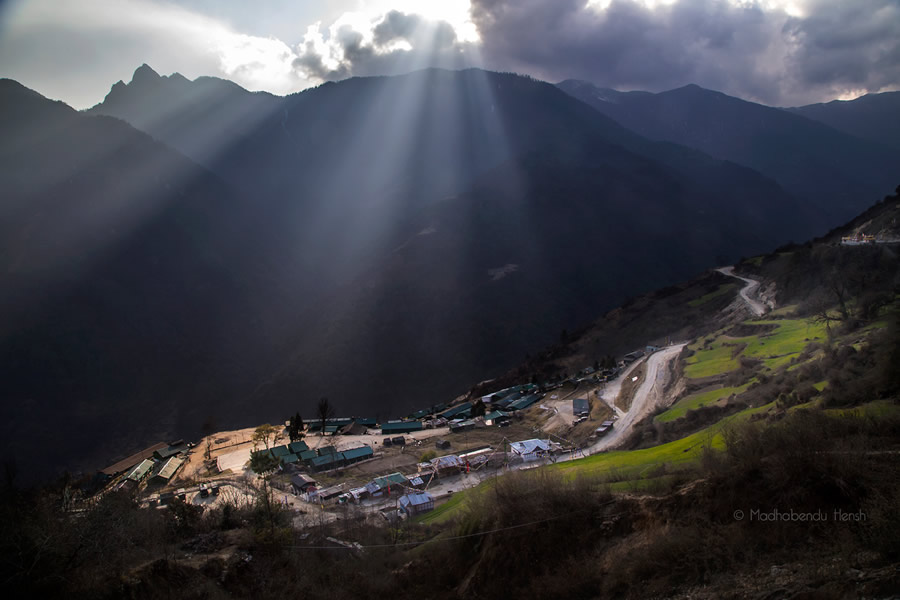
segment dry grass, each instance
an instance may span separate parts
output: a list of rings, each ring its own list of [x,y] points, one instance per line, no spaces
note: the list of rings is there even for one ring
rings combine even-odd
[[[619,394],[616,399],[615,403],[618,408],[626,412],[630,409],[635,393],[644,382],[646,375],[646,362],[644,362],[631,372],[629,379],[623,382]]]

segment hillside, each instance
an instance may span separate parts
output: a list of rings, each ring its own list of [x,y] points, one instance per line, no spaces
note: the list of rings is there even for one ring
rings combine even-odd
[[[897,122],[896,116],[900,110],[900,92],[883,92],[885,93],[868,94],[850,101],[836,100],[829,102],[784,109],[822,123],[842,132],[895,148],[900,148],[900,126]]]
[[[814,203],[838,221],[846,220],[865,208],[862,198],[878,197],[893,190],[900,161],[900,154],[894,149],[844,133],[846,128],[833,129],[829,126],[783,110],[749,102],[694,85],[655,94],[600,89],[587,82],[571,80],[560,83],[559,87],[630,129],[650,139],[667,141],[698,149],[714,157],[744,165],[771,177],[790,193]],[[893,112],[886,110],[870,110],[860,107],[872,126],[878,123],[887,130],[894,126]]]
[[[160,77],[145,65],[130,84],[117,84],[105,103],[85,115],[31,93],[2,98],[9,117],[4,124],[4,186],[12,191],[7,204],[29,208],[3,224],[9,264],[57,249],[58,269],[44,269],[29,298],[4,299],[3,356],[15,357],[16,374],[6,380],[20,426],[42,418],[34,406],[53,412],[63,405],[86,415],[116,411],[122,457],[163,438],[194,437],[208,416],[237,428],[249,405],[265,420],[328,395],[347,413],[404,415],[427,398],[443,402],[464,392],[469,382],[497,376],[546,343],[632,295],[691,276],[709,266],[828,229],[818,210],[786,194],[778,185],[746,167],[714,159],[695,150],[644,139],[546,83],[504,73],[428,70],[399,77],[357,78],[281,98],[248,92],[219,80]],[[43,468],[83,467],[98,447],[97,426],[86,430],[41,419],[42,431],[74,448],[61,459],[49,458]],[[102,247],[103,264],[83,271],[72,262]],[[117,119],[95,114],[104,109],[145,126],[154,140]],[[41,115],[52,106],[66,116],[59,124]],[[41,203],[67,206],[68,212],[40,212]],[[160,416],[149,421],[141,414],[149,406],[160,406]],[[92,231],[93,216],[116,224]],[[45,188],[48,181],[74,182],[71,187]],[[75,296],[52,293],[63,281]],[[17,274],[16,294],[30,286]],[[20,452],[18,461],[37,459],[37,453]],[[20,149],[17,140],[42,140]]]
[[[739,261],[736,273],[759,280],[763,295],[777,305],[767,315],[752,317],[732,278],[718,272],[635,299],[541,353],[537,360],[572,365],[589,358],[603,338],[631,349],[675,334],[688,343],[673,373],[678,384],[665,387],[656,414],[649,415],[624,444],[610,451],[576,453],[557,453],[515,466],[512,460],[480,475],[481,485],[468,487],[477,467],[441,474],[436,487],[453,487],[434,511],[388,521],[395,498],[307,502],[278,488],[285,475],[244,479],[229,473],[204,475],[233,491],[210,500],[193,491],[161,510],[138,505],[151,488],[105,492],[89,502],[79,501],[79,482],[66,480],[58,488],[29,492],[6,488],[2,497],[3,516],[11,531],[2,541],[3,573],[9,589],[25,594],[166,596],[185,586],[207,597],[281,597],[286,586],[325,586],[337,597],[389,592],[396,597],[500,597],[535,594],[548,597],[697,598],[888,598],[897,588],[900,481],[897,467],[900,445],[898,295],[900,284],[896,244],[842,245],[839,237],[863,222],[892,224],[900,207],[899,193],[875,205],[860,218],[825,237]],[[416,464],[437,453],[412,439],[403,451],[380,450],[386,463],[312,474],[327,486],[395,469],[422,474]],[[502,447],[545,423],[545,408],[535,404],[506,429],[487,427],[469,434]],[[543,379],[534,362],[518,370],[518,377]],[[540,402],[549,402],[571,383],[549,389]],[[319,446],[335,439],[309,434],[306,441]],[[169,487],[194,486],[196,479],[177,479]],[[492,382],[476,393],[494,391],[506,383]],[[463,434],[448,435],[461,448]],[[837,296],[834,281],[848,282]]]
[[[196,397],[218,399],[223,417],[235,406],[226,400],[252,391],[272,358],[272,326],[278,317],[281,282],[268,278],[281,251],[272,241],[263,249],[253,225],[259,222],[240,197],[215,175],[117,119],[81,115],[66,106],[46,99],[12,81],[0,80],[0,186],[4,191],[0,236],[0,353],[2,373],[4,455],[28,478],[44,477],[67,468],[89,468],[105,462],[124,446],[196,429],[207,415]],[[71,449],[60,456],[57,444]]]

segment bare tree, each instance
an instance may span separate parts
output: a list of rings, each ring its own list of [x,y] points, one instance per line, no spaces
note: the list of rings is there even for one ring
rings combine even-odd
[[[205,438],[205,458],[210,461],[211,458],[211,448],[213,436],[215,432],[215,420],[214,416],[210,415],[204,421],[201,428],[202,434]]]
[[[323,437],[325,434],[326,423],[328,419],[332,418],[334,414],[334,410],[327,397],[321,397],[317,405],[316,414],[321,423],[321,429]]]

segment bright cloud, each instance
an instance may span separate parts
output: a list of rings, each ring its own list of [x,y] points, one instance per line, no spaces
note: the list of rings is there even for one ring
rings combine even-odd
[[[771,104],[797,104],[900,88],[900,4],[895,0],[529,0],[325,0],[320,3],[283,0],[249,3],[237,0],[13,0],[0,5],[0,74],[80,108],[99,102],[117,79],[128,80],[135,67],[145,62],[161,73],[179,72],[190,78],[205,74],[228,78],[247,88],[285,94],[330,80],[359,75],[397,74],[430,66],[457,68],[473,66],[524,73],[553,82],[572,77],[615,88],[661,90],[692,83]]]

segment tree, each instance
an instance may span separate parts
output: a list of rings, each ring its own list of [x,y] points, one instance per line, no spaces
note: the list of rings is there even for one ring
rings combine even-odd
[[[281,434],[277,428],[270,424],[265,424],[258,426],[252,435],[252,439],[255,450],[261,442],[267,450],[270,448],[270,439],[273,444],[280,440]]]
[[[483,401],[479,397],[472,405],[471,410],[472,417],[483,416],[486,414],[486,407]]]
[[[304,423],[301,416],[300,416],[299,412],[290,418],[289,433],[289,437],[292,442],[302,439],[304,436],[303,432]]]
[[[205,457],[207,460],[211,459],[211,453],[212,437],[215,432],[215,420],[214,416],[210,415],[205,420],[202,425],[201,432],[205,439]]]
[[[316,413],[318,419],[321,423],[321,428],[322,434],[324,437],[327,420],[333,417],[334,410],[327,397],[321,397],[319,401],[318,401]]]

